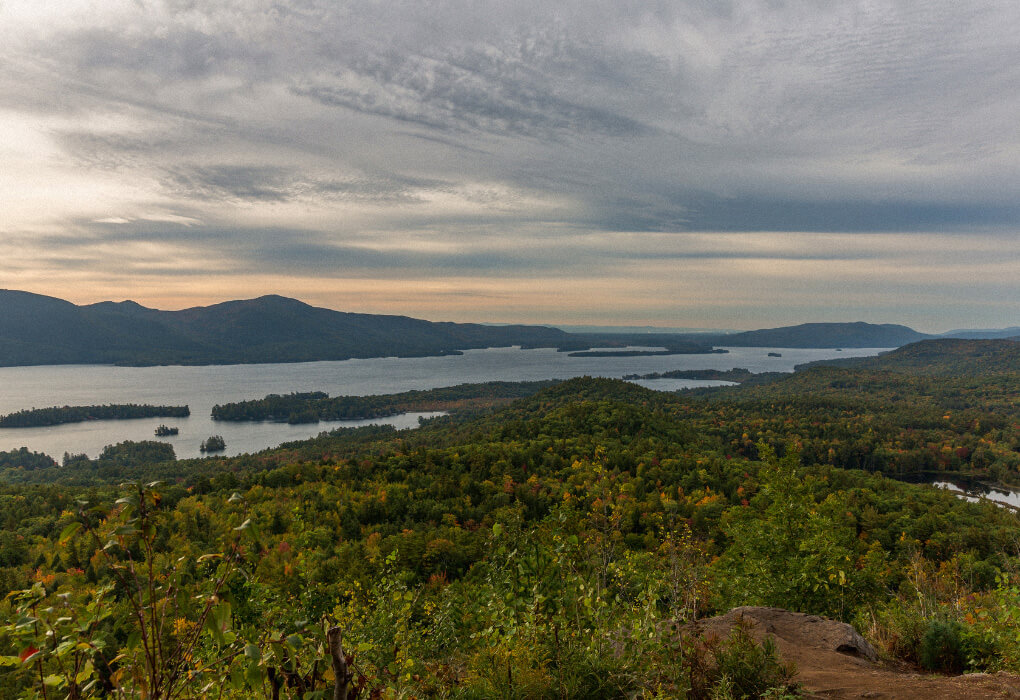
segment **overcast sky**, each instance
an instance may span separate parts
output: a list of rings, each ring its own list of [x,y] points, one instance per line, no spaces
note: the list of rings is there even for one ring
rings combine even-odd
[[[81,303],[130,298],[149,306],[172,309],[276,292],[335,309],[454,320],[756,328],[810,321],[902,322],[924,331],[1020,325],[1020,4],[1014,0],[749,0],[599,1],[256,0],[0,0],[0,286],[49,294]]]

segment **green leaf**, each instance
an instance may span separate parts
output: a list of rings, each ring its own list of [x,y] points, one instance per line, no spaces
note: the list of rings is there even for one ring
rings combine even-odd
[[[76,675],[75,679],[76,683],[80,684],[87,680],[92,674],[94,670],[94,667],[91,661],[87,661],[82,670]]]
[[[253,661],[247,665],[245,676],[248,683],[254,686],[261,684],[262,680],[263,670],[259,663],[260,662]]]
[[[499,523],[495,523],[492,528],[493,536],[499,538],[503,532],[503,526]]]
[[[17,620],[15,628],[19,630],[22,629],[33,626],[34,624],[38,622],[38,618],[27,616],[23,616]]]
[[[66,542],[81,529],[82,525],[80,522],[72,522],[62,530],[58,539],[58,543],[62,545]]]
[[[242,690],[245,682],[244,671],[241,667],[236,667],[231,669],[229,680],[231,688],[235,691],[239,691]]]

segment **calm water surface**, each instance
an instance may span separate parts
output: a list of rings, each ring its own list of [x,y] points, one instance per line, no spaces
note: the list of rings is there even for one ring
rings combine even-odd
[[[1009,506],[1014,509],[1020,509],[1020,492],[1004,485],[976,483],[958,483],[942,480],[937,480],[930,483],[936,487],[951,491],[959,497],[972,502],[978,502],[985,500],[1001,505]]]
[[[495,380],[514,381],[567,378],[585,375],[618,378],[627,375],[683,369],[729,369],[743,366],[753,372],[791,371],[796,364],[827,358],[875,355],[883,348],[832,350],[759,348],[730,348],[727,354],[620,357],[570,357],[551,349],[500,348],[468,351],[459,356],[420,358],[378,358],[327,362],[187,367],[177,366],[140,368],[87,365],[0,368],[0,414],[36,407],[129,403],[191,406],[189,419],[143,419],[93,422],[27,429],[0,429],[0,451],[24,446],[60,459],[65,452],[97,456],[104,446],[127,440],[155,439],[152,431],[161,423],[179,427],[180,435],[167,438],[180,458],[201,456],[198,447],[202,440],[217,433],[225,438],[228,455],[259,451],[287,441],[307,438],[339,426],[391,423],[400,428],[417,426],[419,413],[379,420],[332,422],[293,426],[281,423],[236,423],[211,421],[212,405],[298,391],[324,391],[332,395],[371,395]],[[663,391],[727,383],[689,380],[639,380],[637,384]],[[782,357],[768,357],[767,352],[780,352]]]

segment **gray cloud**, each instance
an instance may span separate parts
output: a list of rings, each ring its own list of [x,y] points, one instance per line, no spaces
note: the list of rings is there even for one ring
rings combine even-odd
[[[655,197],[646,193],[641,197],[612,199],[600,206],[590,225],[607,231],[705,231],[728,232],[750,231],[801,232],[858,232],[862,233],[963,231],[974,228],[997,229],[1010,236],[1017,234],[1015,228],[1020,222],[1020,205],[1002,202],[997,203],[845,200],[823,201],[772,199],[745,197],[724,198],[704,193],[688,192]]]
[[[0,126],[11,136],[0,189],[4,202],[41,202],[6,211],[2,234],[32,231],[55,265],[73,265],[71,250],[96,267],[104,264],[97,250],[117,242],[219,260],[217,269],[239,275],[275,268],[293,275],[390,270],[438,279],[448,273],[562,275],[565,280],[657,258],[648,245],[621,250],[603,244],[604,234],[805,232],[997,238],[1012,251],[1020,224],[1019,44],[1020,6],[1009,0],[805,3],[782,0],[693,0],[478,3],[471,0],[418,1],[144,0],[77,12],[0,8]],[[770,259],[768,252],[686,248],[678,242],[659,257],[679,263]],[[831,254],[783,249],[770,254],[777,261],[882,261],[883,251],[863,239],[859,249]],[[175,269],[141,251],[136,274]],[[957,260],[985,261],[984,254],[953,250]],[[186,216],[191,227],[151,221]],[[1004,282],[1003,300],[1016,299],[1020,290]]]
[[[163,181],[167,188],[188,199],[207,200],[253,200],[265,202],[280,202],[297,199],[335,199],[398,203],[417,203],[421,201],[417,193],[423,189],[442,187],[441,183],[411,178],[360,177],[345,179],[322,179],[293,168],[254,165],[240,166],[220,166],[182,168],[169,173]]]
[[[517,58],[477,48],[446,56],[390,55],[366,56],[330,79],[292,87],[293,92],[323,103],[441,130],[474,130],[502,135],[554,138],[562,134],[580,135],[588,133],[610,137],[641,136],[651,130],[633,118],[600,107],[584,104],[558,95],[548,76],[543,75],[532,66],[523,66]]]

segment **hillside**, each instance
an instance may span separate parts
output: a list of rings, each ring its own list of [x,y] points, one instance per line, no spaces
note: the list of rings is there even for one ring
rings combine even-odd
[[[968,375],[994,373],[1020,373],[1020,342],[1010,339],[929,339],[907,345],[874,357],[846,358],[818,361],[797,366],[797,370],[820,366],[828,366],[888,371],[927,375]]]
[[[0,366],[83,363],[141,365],[148,364],[217,364],[335,360],[370,357],[443,355],[467,349],[518,344],[551,347],[568,337],[563,331],[537,326],[488,326],[477,324],[437,323],[401,316],[344,313],[308,305],[294,299],[268,296],[176,311],[160,311],[129,302],[77,306],[62,300],[18,291],[0,290]]]
[[[739,347],[835,348],[840,347],[896,347],[930,337],[905,326],[890,324],[872,324],[861,322],[848,323],[809,323],[793,326],[744,332],[726,335],[722,344]]]
[[[959,329],[940,334],[940,337],[949,338],[976,339],[1011,339],[1015,340],[1020,338],[1020,327],[1014,325],[1013,327],[998,329]]]

